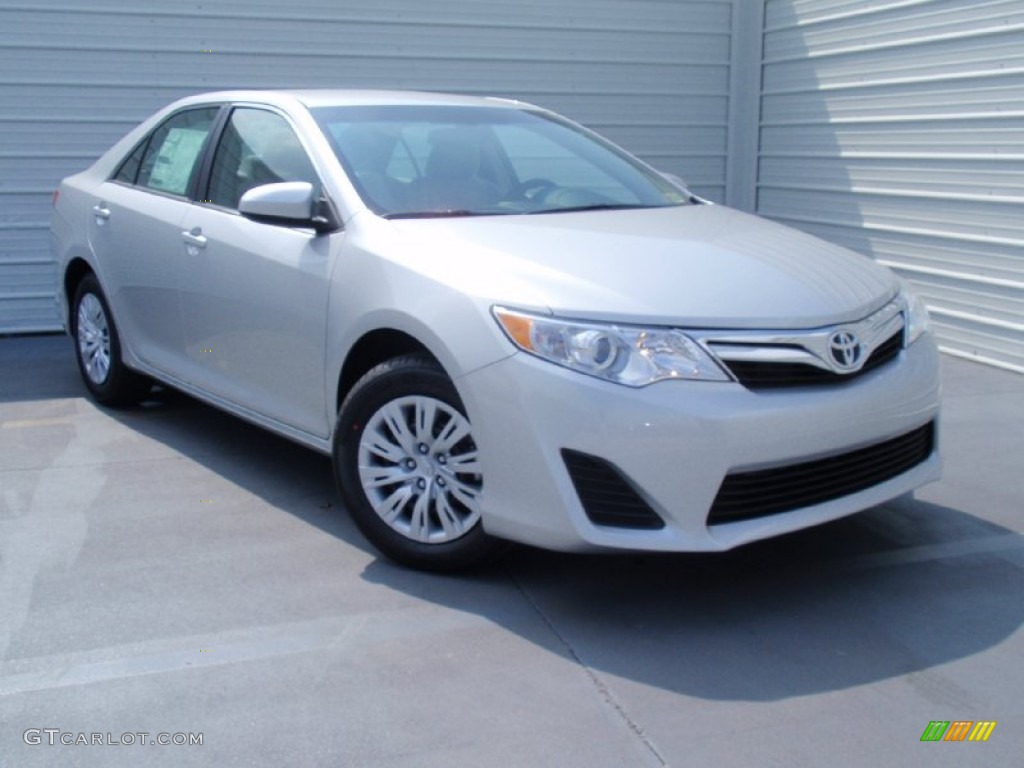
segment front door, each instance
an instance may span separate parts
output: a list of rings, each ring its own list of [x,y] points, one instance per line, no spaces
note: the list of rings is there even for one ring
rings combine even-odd
[[[264,184],[285,181],[310,181],[319,190],[319,180],[293,129],[281,115],[264,109],[241,107],[234,109],[216,147],[207,194],[201,204],[190,209],[181,231],[189,237],[181,283],[181,301],[189,379],[210,393],[290,427],[321,437],[327,437],[329,416],[325,403],[325,343],[330,267],[344,234],[317,234],[312,228],[284,226],[253,221],[237,213],[238,201],[247,189]]]

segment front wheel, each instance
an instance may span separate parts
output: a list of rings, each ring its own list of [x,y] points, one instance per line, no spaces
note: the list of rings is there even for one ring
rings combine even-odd
[[[479,562],[494,552],[497,542],[482,531],[479,496],[484,485],[471,426],[453,384],[432,359],[422,355],[405,355],[375,366],[356,383],[340,409],[334,441],[334,465],[340,492],[357,526],[370,541],[389,557],[403,564],[427,570],[448,571],[466,568]]]

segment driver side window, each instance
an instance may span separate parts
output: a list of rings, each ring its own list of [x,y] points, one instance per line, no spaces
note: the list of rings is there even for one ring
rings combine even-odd
[[[214,158],[206,201],[226,208],[237,209],[240,198],[248,190],[264,184],[294,181],[310,182],[318,189],[319,183],[314,167],[293,130],[284,118],[275,113],[261,109],[241,107],[234,109],[222,134]]]

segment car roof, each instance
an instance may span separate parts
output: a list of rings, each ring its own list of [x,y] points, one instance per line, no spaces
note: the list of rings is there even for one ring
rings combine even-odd
[[[281,105],[298,103],[308,108],[332,106],[430,105],[445,106],[524,108],[536,108],[529,104],[511,99],[415,91],[389,90],[323,89],[288,89],[284,90],[237,90],[212,92],[193,95],[179,101],[176,107],[196,103],[225,102],[255,102]]]

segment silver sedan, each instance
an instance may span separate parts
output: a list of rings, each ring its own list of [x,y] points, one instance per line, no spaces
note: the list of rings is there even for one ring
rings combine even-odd
[[[66,320],[86,387],[105,406],[131,404],[159,381],[333,457],[340,493],[359,528],[384,554],[417,568],[456,569],[481,561],[504,539],[560,550],[713,551],[831,520],[889,500],[937,478],[938,355],[923,306],[889,271],[863,257],[782,226],[708,202],[589,130],[543,109],[515,101],[398,92],[214,92],[177,101],[138,126],[87,170],[64,180],[55,196],[52,230]]]

